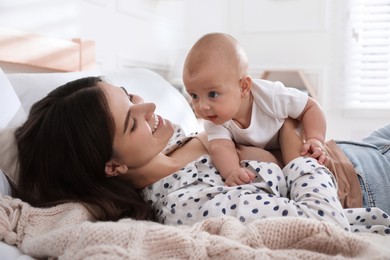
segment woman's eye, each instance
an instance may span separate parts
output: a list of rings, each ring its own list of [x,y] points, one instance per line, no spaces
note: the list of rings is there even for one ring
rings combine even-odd
[[[195,100],[199,97],[195,94],[190,94],[191,98]]]
[[[137,119],[136,118],[132,118],[133,122],[131,129],[130,127],[130,132],[132,132],[136,130],[137,126]]]
[[[134,95],[130,94],[128,94],[129,101],[130,100],[133,104],[133,99]]]
[[[211,91],[211,93],[210,91],[208,96],[211,98],[216,98],[218,95],[219,94],[214,91]]]

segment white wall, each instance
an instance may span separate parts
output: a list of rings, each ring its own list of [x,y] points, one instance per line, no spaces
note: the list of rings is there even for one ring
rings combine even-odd
[[[76,38],[84,38],[96,41],[97,62],[104,69],[113,69],[122,67],[147,66],[163,73],[168,73],[176,57],[176,52],[183,44],[184,39],[182,18],[184,1],[129,0],[57,0],[53,1],[45,0],[26,0],[22,1],[2,0],[0,4],[0,26],[14,28],[44,35],[67,39]]]
[[[372,113],[357,111],[343,111],[340,105],[342,101],[340,97],[343,87],[344,59],[344,39],[346,32],[344,28],[344,24],[347,17],[346,4],[349,1],[330,0],[246,0],[238,1],[234,0],[224,1],[188,0],[187,5],[186,28],[192,28],[187,33],[187,44],[191,44],[204,33],[215,31],[228,32],[239,40],[247,52],[252,70],[252,76],[258,76],[263,69],[302,69],[317,89],[319,96],[318,100],[323,107],[327,117],[328,125],[327,138],[346,139],[359,139],[374,129],[390,121],[390,114],[383,113]]]
[[[149,67],[159,72],[176,83],[180,81],[181,67],[185,55],[194,42],[205,33],[217,31],[230,33],[239,40],[248,53],[253,76],[258,76],[263,69],[302,69],[319,92],[319,101],[325,110],[328,120],[328,138],[352,139],[359,138],[373,129],[390,121],[390,115],[382,113],[373,114],[344,111],[340,108],[340,91],[343,87],[343,40],[345,33],[343,25],[347,15],[343,5],[348,1],[332,0],[166,0],[27,0],[22,1],[2,0],[0,4],[0,26],[15,28],[60,38],[82,38],[95,40],[99,66],[105,69],[112,69],[138,66]]]

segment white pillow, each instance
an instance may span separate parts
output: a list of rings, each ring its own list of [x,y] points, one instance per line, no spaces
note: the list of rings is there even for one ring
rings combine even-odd
[[[26,119],[26,115],[21,105],[21,103],[6,75],[0,67],[0,112],[1,110],[0,117],[0,129],[11,126],[15,126],[19,124]]]
[[[7,74],[8,78],[15,90],[21,102],[25,112],[28,114],[32,105],[39,100],[48,94],[51,90],[68,82],[82,77],[91,76],[97,76],[100,74],[96,72],[58,72],[54,73],[19,73]]]
[[[8,127],[0,130],[0,169],[14,184],[18,182],[18,151],[14,134],[15,128],[17,127],[13,128]]]
[[[137,94],[143,97],[146,102],[152,102],[156,104],[156,113],[168,119],[174,123],[181,125],[187,134],[202,130],[190,106],[182,94],[160,75],[148,69],[142,68],[134,68],[132,69],[120,70],[101,72],[79,72],[57,73],[24,73],[8,74],[9,81],[12,83],[26,113],[28,113],[33,103],[45,96],[51,90],[72,80],[87,76],[105,76],[108,81],[114,85],[125,87],[129,93]]]
[[[11,188],[9,183],[5,175],[1,169],[0,170],[0,194],[4,195],[8,195],[11,196]]]

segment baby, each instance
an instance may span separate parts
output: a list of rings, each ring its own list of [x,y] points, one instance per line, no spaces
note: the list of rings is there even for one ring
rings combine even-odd
[[[251,78],[248,72],[248,60],[245,52],[236,39],[229,35],[221,33],[211,33],[203,36],[196,42],[189,52],[185,60],[183,72],[183,79],[186,90],[191,97],[192,104],[196,114],[205,120],[204,126],[208,136],[210,151],[214,164],[224,179],[226,185],[231,186],[248,183],[255,178],[253,173],[240,166],[239,159],[234,144],[250,145],[269,150],[279,149],[278,133],[286,118],[291,117],[301,122],[306,139],[299,153],[303,156],[311,156],[323,164],[327,159],[324,148],[326,128],[326,121],[323,111],[316,101],[300,90],[286,87],[280,82],[274,82]]]

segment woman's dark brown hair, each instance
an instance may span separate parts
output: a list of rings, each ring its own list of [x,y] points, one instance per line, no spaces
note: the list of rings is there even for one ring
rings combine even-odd
[[[145,203],[137,190],[133,188],[131,183],[119,177],[105,177],[105,164],[112,156],[115,125],[103,89],[97,85],[104,80],[99,77],[87,77],[70,82],[52,91],[45,97],[33,105],[27,120],[15,133],[19,153],[20,173],[19,180],[15,195],[35,206],[50,206],[72,201],[84,203],[97,220],[115,220],[125,217],[130,217],[136,219],[151,219],[151,212],[149,206]]]

